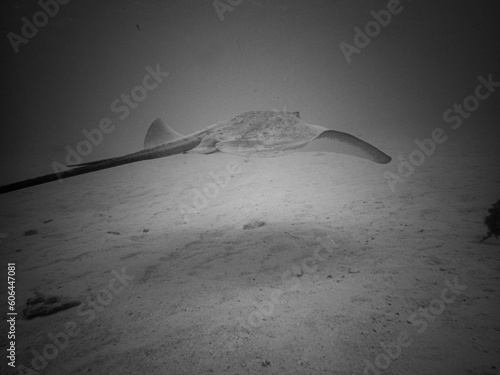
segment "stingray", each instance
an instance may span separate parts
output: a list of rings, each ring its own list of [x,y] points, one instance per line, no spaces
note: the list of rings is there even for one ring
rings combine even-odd
[[[316,139],[326,138],[337,143],[343,143],[357,150],[359,156],[377,163],[384,164],[391,162],[390,157],[372,145],[350,134],[325,128],[321,126],[308,124],[301,120],[298,112],[276,111],[252,111],[243,113],[225,121],[220,122],[188,135],[183,135],[168,126],[160,119],[156,119],[150,126],[145,137],[143,150],[122,156],[71,165],[71,169],[5,185],[0,187],[0,193],[3,193],[108,168],[150,159],[160,158],[182,153],[210,154],[220,152],[232,154],[244,157],[263,157],[267,158],[283,156],[295,152]]]

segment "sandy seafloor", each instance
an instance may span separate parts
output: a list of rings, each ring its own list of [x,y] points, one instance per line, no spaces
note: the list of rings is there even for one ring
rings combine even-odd
[[[227,154],[181,155],[124,166],[1,195],[2,273],[6,275],[6,262],[15,262],[18,312],[35,292],[78,298],[83,305],[48,316],[27,320],[18,315],[16,329],[16,364],[32,369],[37,364],[40,374],[346,374],[376,373],[367,363],[383,374],[451,374],[492,375],[500,373],[500,239],[476,243],[487,233],[483,221],[489,207],[500,198],[500,162],[477,147],[466,153],[462,147],[451,142],[440,145],[438,150],[391,192],[382,173],[396,170],[397,160],[382,166],[358,158],[324,152],[303,152],[272,159],[242,158]],[[180,213],[179,204],[192,205],[193,189],[201,191],[214,179],[209,174],[222,172],[233,162],[239,171],[196,213]],[[50,337],[61,333],[71,321],[77,332],[55,355]],[[115,283],[113,270],[134,279]],[[264,226],[244,230],[245,224],[263,220]],[[6,288],[1,287],[2,311],[6,311]],[[2,358],[2,373],[24,373],[10,370]],[[6,334],[1,335],[2,353],[6,353]],[[447,282],[459,285],[456,293],[450,292]],[[87,310],[98,295],[95,311]],[[393,346],[400,336],[405,346]],[[42,361],[36,354],[53,357]]]

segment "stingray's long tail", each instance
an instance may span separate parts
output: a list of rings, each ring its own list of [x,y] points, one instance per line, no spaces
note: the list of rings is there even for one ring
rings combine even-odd
[[[374,146],[354,136],[347,133],[331,130],[327,130],[320,134],[316,139],[326,138],[330,139],[334,141],[346,144],[353,147],[357,152],[359,156],[377,163],[382,164],[387,164],[392,160],[391,157],[386,154]]]
[[[122,156],[85,163],[72,169],[67,170],[56,173],[49,174],[31,179],[25,180],[2,186],[0,186],[0,194],[29,187],[67,178],[96,171],[145,160],[159,158],[181,153],[195,146],[199,139],[192,139],[194,140],[178,141],[167,145],[163,145]]]
[[[1,194],[21,189],[46,183],[53,181],[60,180],[70,177],[76,176],[82,174],[88,173],[99,170],[113,167],[118,165],[125,164],[125,162],[112,162],[112,159],[108,159],[107,161],[96,163],[59,172],[60,173],[53,173],[17,182],[2,186],[0,186],[0,194]]]

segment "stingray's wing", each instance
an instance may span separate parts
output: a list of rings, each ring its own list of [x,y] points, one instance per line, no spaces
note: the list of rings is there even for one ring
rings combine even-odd
[[[372,145],[350,134],[342,132],[331,130],[326,130],[319,135],[316,139],[327,138],[335,142],[345,144],[355,149],[355,155],[372,161],[381,164],[387,164],[392,160],[391,157]]]
[[[331,151],[345,153],[361,157],[381,164],[385,164],[391,161],[390,157],[372,145],[354,136],[347,133],[331,130],[316,125],[306,124],[308,126],[298,126],[292,131],[277,131],[271,134],[267,137],[257,136],[249,138],[240,138],[218,142],[214,145],[216,149],[222,152],[247,157],[276,157],[286,155],[292,153],[305,146],[316,139],[327,138],[335,143],[343,144],[347,145],[345,152],[340,147]]]

